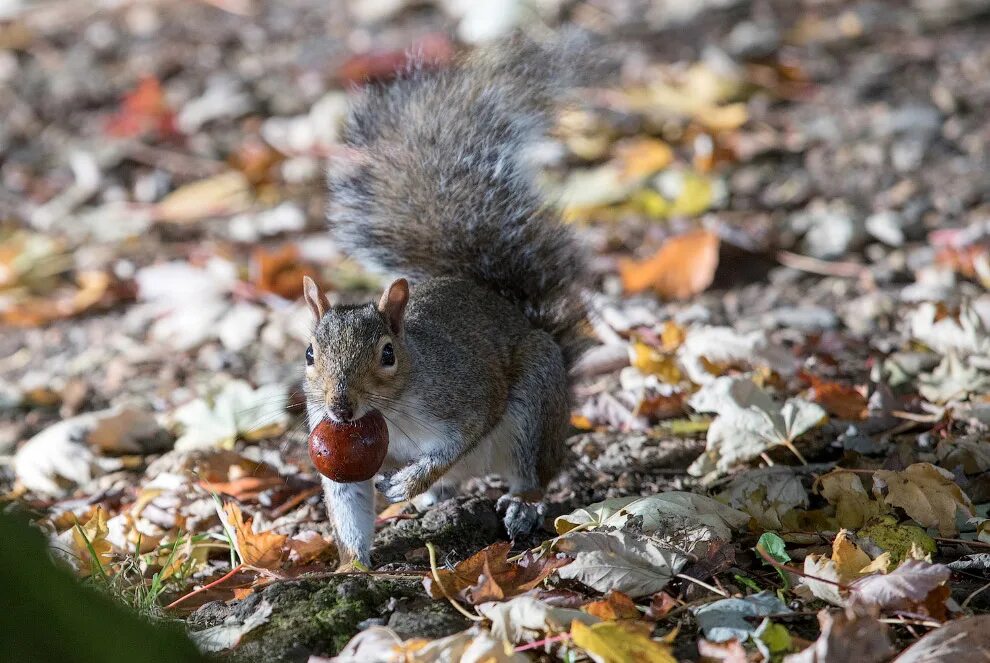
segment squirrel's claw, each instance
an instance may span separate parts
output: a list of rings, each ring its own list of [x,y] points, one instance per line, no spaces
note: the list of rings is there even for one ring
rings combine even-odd
[[[423,473],[415,463],[400,470],[386,473],[376,480],[375,487],[390,503],[395,503],[409,500],[428,489],[428,484],[425,480]]]
[[[500,497],[496,503],[496,510],[498,514],[503,516],[503,521],[511,540],[527,536],[535,531],[542,523],[546,510],[545,502],[530,502],[517,495],[505,494]]]

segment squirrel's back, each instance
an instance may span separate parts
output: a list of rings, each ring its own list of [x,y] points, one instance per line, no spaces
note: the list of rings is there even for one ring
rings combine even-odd
[[[526,152],[546,131],[554,104],[563,90],[574,82],[575,58],[584,47],[580,38],[569,38],[544,46],[520,38],[471,55],[452,68],[433,72],[416,65],[389,86],[369,88],[353,109],[344,130],[345,154],[331,166],[329,219],[335,238],[354,258],[388,272],[417,279],[451,275],[475,281],[519,306],[533,325],[550,333],[560,346],[569,367],[583,348],[584,308],[579,295],[586,273],[584,250],[540,194]]]

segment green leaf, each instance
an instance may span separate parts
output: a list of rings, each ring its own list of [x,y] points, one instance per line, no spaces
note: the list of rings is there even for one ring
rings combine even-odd
[[[770,556],[775,560],[781,563],[786,563],[792,559],[786,551],[783,539],[776,534],[771,532],[766,532],[759,539],[757,546],[761,548]]]

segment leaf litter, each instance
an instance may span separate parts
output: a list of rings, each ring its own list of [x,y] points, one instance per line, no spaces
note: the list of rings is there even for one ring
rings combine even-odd
[[[982,646],[990,566],[980,555],[988,544],[990,388],[990,272],[983,152],[986,90],[974,73],[988,56],[986,30],[965,3],[772,3],[737,2],[729,14],[706,3],[654,3],[634,17],[579,2],[566,15],[631,50],[608,88],[580,92],[533,159],[566,219],[574,223],[595,256],[593,331],[603,346],[597,371],[578,377],[570,464],[546,494],[553,516],[531,540],[508,543],[488,513],[504,482],[476,477],[461,495],[432,506],[406,505],[380,519],[369,585],[408,582],[419,603],[406,607],[399,585],[373,609],[352,608],[352,584],[334,595],[356,618],[334,623],[332,638],[298,639],[301,655],[343,660],[620,661],[693,659],[819,661],[926,660],[941,651],[961,660]],[[204,651],[271,660],[286,652],[257,652],[285,622],[276,592],[302,576],[349,582],[362,570],[340,573],[315,474],[306,459],[299,382],[308,322],[298,301],[303,274],[319,280],[337,301],[366,301],[381,285],[338,254],[323,232],[323,159],[337,150],[350,87],[392,78],[413,45],[442,67],[456,53],[526,23],[521,3],[409,3],[400,1],[352,4],[348,12],[306,3],[248,15],[235,3],[122,7],[113,13],[12,9],[0,37],[0,152],[0,321],[0,492],[48,535],[54,555],[83,579],[158,617],[182,618]],[[538,11],[553,28],[567,22],[553,1]],[[438,547],[440,592],[422,547]],[[467,624],[447,596],[479,622]],[[753,553],[759,541],[776,566]],[[262,58],[258,43],[279,45]],[[181,33],[190,49],[169,45]]]

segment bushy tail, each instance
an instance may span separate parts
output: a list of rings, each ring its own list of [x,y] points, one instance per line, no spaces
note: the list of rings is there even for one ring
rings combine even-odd
[[[475,279],[520,306],[532,323],[550,333],[560,345],[570,367],[584,348],[582,329],[584,314],[579,292],[587,271],[584,252],[572,233],[540,196],[526,152],[546,131],[554,105],[564,90],[575,83],[581,69],[577,62],[588,61],[585,41],[579,36],[570,36],[545,46],[520,38],[471,55],[452,68],[432,73],[416,65],[390,86],[369,89],[353,109],[345,129],[346,154],[331,167],[329,218],[334,236],[344,250],[366,264],[391,273],[418,278],[446,275]]]

